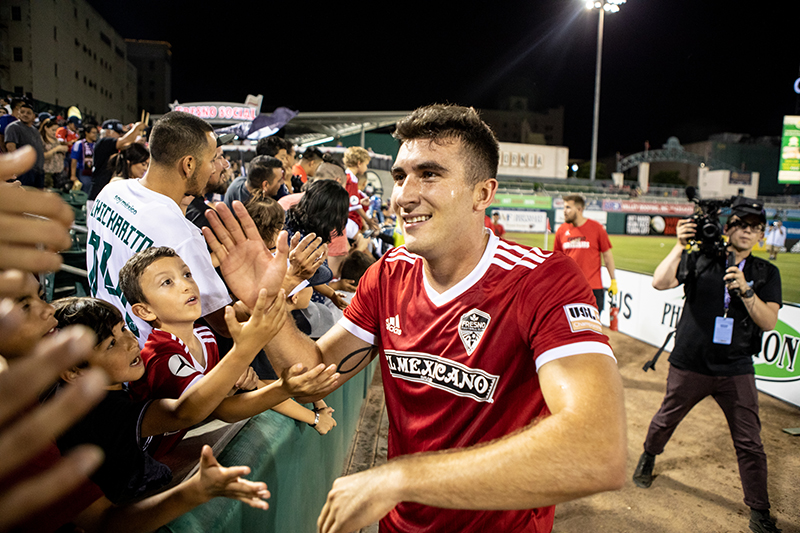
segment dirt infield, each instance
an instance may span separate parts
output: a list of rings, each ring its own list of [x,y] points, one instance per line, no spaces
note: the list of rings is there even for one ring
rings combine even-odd
[[[643,372],[640,367],[656,352],[655,348],[619,333],[607,331],[617,357],[624,382],[628,429],[628,480],[621,491],[597,495],[557,506],[553,531],[560,533],[607,532],[635,533],[708,532],[748,532],[749,510],[744,503],[734,450],[723,412],[710,397],[705,399],[693,409],[677,429],[662,455],[658,456],[654,472],[656,477],[650,489],[640,489],[630,480],[640,454],[649,422],[659,407],[664,394],[668,367],[667,354],[663,354],[655,372]],[[768,459],[769,475],[769,490],[773,513],[784,533],[800,533],[800,437],[793,437],[783,432],[781,428],[800,427],[800,409],[761,393],[759,397],[763,440]]]

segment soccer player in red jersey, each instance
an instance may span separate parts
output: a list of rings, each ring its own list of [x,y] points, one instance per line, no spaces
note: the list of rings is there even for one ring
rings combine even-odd
[[[336,364],[343,383],[379,354],[390,424],[388,464],[336,480],[318,520],[318,530],[325,533],[350,532],[380,520],[382,532],[539,532],[552,530],[555,504],[602,491],[619,489],[624,482],[627,443],[621,379],[607,337],[603,334],[592,292],[578,266],[564,255],[505,242],[484,228],[484,213],[494,200],[499,151],[495,136],[473,109],[438,105],[418,109],[396,125],[401,147],[392,170],[395,185],[392,198],[402,222],[406,245],[393,249],[367,270],[343,319],[315,343],[287,326],[268,344],[269,357],[278,368],[298,362]],[[228,278],[240,283],[269,284],[269,259],[256,245],[260,240],[240,204],[234,205],[241,227],[227,210],[219,209],[223,222],[209,214],[214,233],[204,230]]]

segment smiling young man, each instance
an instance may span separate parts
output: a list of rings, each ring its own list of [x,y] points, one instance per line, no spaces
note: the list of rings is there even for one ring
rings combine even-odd
[[[366,272],[343,319],[315,344],[288,326],[268,345],[271,359],[277,366],[323,361],[337,364],[343,382],[362,369],[379,353],[390,423],[388,464],[336,480],[318,520],[319,532],[351,532],[381,519],[382,532],[551,531],[555,503],[622,486],[626,454],[625,421],[621,381],[613,355],[598,319],[591,290],[577,266],[565,256],[503,242],[484,228],[484,212],[494,199],[499,148],[493,133],[472,108],[437,105],[419,109],[397,124],[396,136],[402,143],[392,172],[395,182],[393,201],[402,220],[406,244],[389,252]],[[227,210],[219,210],[225,226],[213,214],[208,217],[217,236],[206,230],[206,238],[220,257],[223,270],[244,285],[248,282],[250,255],[264,257],[253,244],[258,236],[239,204],[233,204],[247,235]]]
[[[654,272],[653,285],[658,291],[684,285],[686,300],[678,326],[674,348],[671,353],[666,395],[660,408],[651,421],[640,459],[633,477],[637,486],[648,489],[653,481],[654,457],[661,453],[678,425],[694,406],[707,396],[712,396],[726,416],[737,456],[745,503],[751,508],[750,530],[759,533],[779,532],[769,512],[770,507],[767,489],[767,462],[760,436],[760,423],[752,357],[761,350],[762,332],[775,328],[782,300],[780,273],[774,265],[751,254],[751,250],[763,236],[766,219],[761,202],[737,196],[731,206],[732,213],[725,227],[728,242],[726,254],[714,257],[687,246],[696,233],[696,224],[689,219],[678,222],[676,245]]]

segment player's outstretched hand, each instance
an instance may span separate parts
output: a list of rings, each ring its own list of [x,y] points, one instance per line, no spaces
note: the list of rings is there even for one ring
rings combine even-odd
[[[319,267],[327,257],[328,247],[322,243],[322,239],[311,233],[301,238],[300,233],[295,233],[292,238],[290,246],[289,258],[290,264],[287,272],[287,276],[292,276],[302,280],[306,280],[312,277]]]
[[[391,481],[391,463],[335,480],[317,522],[318,533],[351,533],[378,521],[391,511],[400,501],[397,496],[393,494],[393,485]]]
[[[324,435],[328,433],[331,429],[337,425],[336,421],[334,420],[333,415],[334,409],[330,407],[326,407],[317,411],[319,414],[319,421],[314,428],[320,435]]]
[[[283,290],[267,309],[267,289],[260,289],[257,299],[247,322],[241,323],[236,320],[235,313],[231,305],[225,308],[225,319],[229,330],[236,346],[240,349],[253,354],[268,344],[283,326],[287,318],[286,305],[286,299]]]
[[[25,189],[16,184],[5,182],[16,174],[22,174],[32,166],[36,157],[33,147],[26,146],[9,154],[0,154],[0,270],[17,269],[32,272],[56,271],[61,267],[61,257],[56,253],[72,245],[69,233],[74,217],[72,209],[55,194],[47,192]]]
[[[290,397],[316,398],[320,398],[325,396],[334,390],[337,386],[340,375],[336,370],[336,365],[330,365],[327,367],[322,363],[307,371],[300,362],[283,370],[281,378],[283,382],[282,386]]]
[[[216,211],[209,208],[205,214],[212,228],[203,227],[203,233],[211,249],[218,258],[223,275],[230,290],[251,309],[254,305],[260,288],[266,288],[269,303],[276,297],[281,287],[287,269],[288,241],[287,233],[283,231],[278,235],[276,255],[273,257],[262,240],[257,227],[241,202],[233,201],[233,208],[239,220],[235,218],[225,204],[218,204]]]
[[[94,344],[94,335],[86,328],[74,327],[40,341],[32,353],[15,361],[8,369],[0,373],[0,476],[4,487],[0,495],[0,532],[29,517],[35,515],[43,508],[67,494],[86,481],[86,477],[102,463],[102,451],[94,446],[78,446],[52,468],[37,476],[21,481],[8,478],[10,474],[23,466],[96,405],[106,393],[107,378],[101,371],[89,369],[82,378],[51,400],[34,408],[39,393],[57,380],[59,374],[84,360]]]
[[[246,466],[222,467],[214,456],[210,446],[204,445],[201,454],[199,471],[190,482],[196,484],[203,502],[208,501],[216,497],[224,497],[241,501],[253,508],[264,510],[268,510],[268,505],[265,500],[269,498],[270,494],[265,483],[249,481],[241,477],[250,474],[250,468]]]

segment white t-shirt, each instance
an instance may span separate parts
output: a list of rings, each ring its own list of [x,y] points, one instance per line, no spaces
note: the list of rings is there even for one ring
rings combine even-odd
[[[89,233],[87,244],[87,268],[89,272],[89,282],[92,295],[115,305],[123,314],[130,329],[138,338],[140,346],[143,347],[151,330],[148,324],[134,315],[119,286],[119,271],[130,258],[138,252],[153,246],[165,246],[173,248],[190,269],[200,291],[203,317],[230,303],[231,299],[224,283],[215,271],[201,231],[185,218],[178,205],[169,197],[146,188],[137,180],[131,179],[111,183],[104,187],[94,203],[87,218]]]

